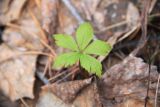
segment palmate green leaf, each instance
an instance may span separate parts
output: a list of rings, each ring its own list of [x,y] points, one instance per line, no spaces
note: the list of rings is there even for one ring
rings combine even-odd
[[[78,49],[77,45],[75,41],[72,37],[73,36],[61,34],[56,34],[52,36],[54,37],[56,41],[55,41],[57,45],[62,47],[65,48],[69,49],[73,51],[78,51]]]
[[[76,32],[76,38],[78,45],[81,51],[82,50],[89,44],[89,43],[93,38],[93,30],[92,26],[88,23],[85,23],[81,24],[78,28]]]
[[[102,66],[100,62],[93,57],[89,55],[91,54],[100,55],[106,55],[106,53],[108,54],[111,50],[112,47],[108,44],[102,41],[98,40],[94,41],[90,44],[90,43],[93,38],[93,30],[92,26],[88,23],[82,23],[78,28],[76,32],[76,41],[72,38],[73,37],[68,35],[58,34],[54,35],[55,40],[57,45],[62,47],[65,48],[69,49],[74,52],[72,52],[63,54],[58,56],[54,61],[53,67],[56,68],[66,67],[71,66],[77,62],[80,61],[80,65],[87,71],[91,73],[95,73],[97,76],[101,76],[102,70]]]
[[[53,67],[55,68],[66,67],[71,66],[76,63],[79,59],[81,54],[80,54],[76,52],[69,52],[71,53],[66,53],[58,56],[54,61],[54,63]]]
[[[104,42],[100,40],[96,40],[92,42],[84,51],[85,54],[89,54],[102,55],[106,55],[107,52],[108,54],[111,50],[112,49],[110,45],[105,42]]]
[[[80,59],[80,63],[83,68],[89,72],[94,73],[98,76],[100,77],[102,72],[102,66],[100,62],[93,57],[89,56],[90,55],[81,54]]]

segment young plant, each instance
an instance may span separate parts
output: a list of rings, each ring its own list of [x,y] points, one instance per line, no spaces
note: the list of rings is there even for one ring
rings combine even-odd
[[[72,36],[63,34],[56,34],[52,36],[54,37],[57,45],[62,47],[65,48],[69,49],[72,52],[65,53],[60,55],[55,59],[53,67],[55,68],[72,66],[74,64],[77,62],[79,62],[80,66],[90,73],[94,73],[98,76],[101,76],[102,70],[102,66],[100,62],[90,55],[104,55],[108,54],[111,50],[111,46],[107,43],[100,40],[97,40],[93,41],[93,37],[94,35],[92,25],[91,27],[90,23],[84,22],[86,23],[81,24],[76,31],[76,40],[73,39]]]

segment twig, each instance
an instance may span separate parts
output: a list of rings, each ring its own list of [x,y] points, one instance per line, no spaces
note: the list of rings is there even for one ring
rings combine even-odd
[[[141,21],[142,25],[141,27],[142,31],[142,38],[141,36],[140,43],[142,40],[143,44],[139,44],[141,43],[137,44],[141,46],[136,47],[138,48],[134,50],[132,54],[135,54],[136,55],[140,49],[144,47],[144,46],[147,41],[146,37],[147,39],[147,24],[148,20],[146,19],[148,19],[149,7],[149,6],[151,2],[151,0],[147,1],[144,1],[144,6],[142,14],[142,21],[141,19],[142,23]],[[150,83],[150,79],[151,65],[151,57],[150,53],[151,55],[150,50],[149,48],[148,58],[149,62],[148,61],[149,65],[148,78],[147,91],[145,101],[144,107],[147,107],[147,105],[149,98],[149,93]]]
[[[72,67],[66,70],[61,73],[60,73],[55,76],[48,79],[50,81],[52,81],[60,77],[68,72],[73,70],[77,68],[76,64],[75,66]]]
[[[47,70],[49,66],[50,63],[49,58],[46,64],[43,72],[43,76],[45,76],[47,72]]]
[[[155,102],[155,107],[157,107],[157,103],[158,93],[160,80],[160,73],[158,76],[158,80],[157,84],[156,89]]]
[[[150,51],[149,53],[148,58],[149,62],[148,60],[149,65],[148,72],[148,80],[147,87],[147,91],[145,99],[145,103],[144,107],[147,107],[147,104],[149,99],[149,95],[150,85],[150,80],[151,66],[151,58],[150,60],[151,55],[150,57]]]
[[[81,17],[76,9],[71,3],[69,0],[62,0],[62,1],[66,6],[72,14],[77,20],[79,23],[83,23],[84,21],[82,17]]]
[[[24,98],[20,98],[20,100],[25,107],[31,107],[22,99]]]
[[[79,70],[77,69],[75,69],[75,70],[67,74],[66,76],[61,79],[57,81],[56,82],[56,83],[60,83],[61,82],[65,79],[72,75],[73,74]]]
[[[41,71],[36,71],[36,75],[46,86],[46,84],[50,84],[50,83],[47,78],[44,77],[43,73],[39,72]]]
[[[142,35],[136,49],[135,49],[129,54],[132,56],[136,56],[136,55],[139,51],[139,50],[143,48],[147,41],[147,22],[149,10],[149,5],[151,1],[151,0],[147,1],[144,1],[144,6],[141,17],[141,25]]]
[[[66,74],[66,71],[63,71],[63,72],[56,75],[48,79],[50,81],[52,81],[58,78],[59,77],[60,77],[65,74]]]
[[[151,1],[150,6],[149,12],[150,14],[153,9],[157,1],[158,0],[152,0],[152,3]]]
[[[119,22],[111,25],[104,28],[99,31],[98,32],[98,33],[106,31],[120,26],[127,24],[128,21],[126,20]]]

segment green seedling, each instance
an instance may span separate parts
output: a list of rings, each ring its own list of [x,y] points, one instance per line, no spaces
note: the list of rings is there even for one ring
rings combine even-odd
[[[93,40],[93,37],[94,35],[92,26],[88,22],[84,22],[86,23],[81,24],[76,31],[76,40],[74,40],[74,38],[72,36],[63,34],[56,34],[52,36],[56,39],[55,40],[56,44],[61,47],[69,49],[72,52],[65,53],[58,56],[54,61],[53,67],[55,68],[66,67],[71,66],[78,62],[79,62],[79,66],[83,68],[90,73],[93,73],[97,75],[97,76],[101,76],[102,72],[102,66],[100,62],[98,60],[91,56],[92,55],[107,55],[111,50],[112,49],[110,45],[107,43],[103,41],[99,40]]]

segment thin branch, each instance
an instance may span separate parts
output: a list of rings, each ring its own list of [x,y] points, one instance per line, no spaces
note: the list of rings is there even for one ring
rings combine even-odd
[[[36,71],[36,75],[46,86],[46,84],[50,84],[50,83],[46,77],[44,77],[43,73],[39,72],[41,71]]]
[[[25,107],[30,107],[25,101],[23,98],[20,98],[20,100]]]
[[[103,32],[114,28],[122,26],[127,24],[129,22],[126,20],[119,22],[111,25],[104,28],[100,29],[101,30],[96,32],[98,33]]]
[[[157,103],[158,93],[160,80],[160,75],[159,73],[157,85],[156,87],[156,91],[155,100],[155,107],[157,107]]]
[[[135,49],[129,54],[132,56],[136,56],[139,51],[139,50],[143,48],[147,41],[147,27],[148,17],[149,9],[149,5],[151,1],[151,0],[147,1],[144,1],[144,6],[141,16],[141,26],[142,34],[139,42],[136,49]]]
[[[77,20],[79,23],[83,23],[85,21],[83,19],[80,15],[76,9],[71,3],[69,0],[62,0],[62,1],[72,14]]]

